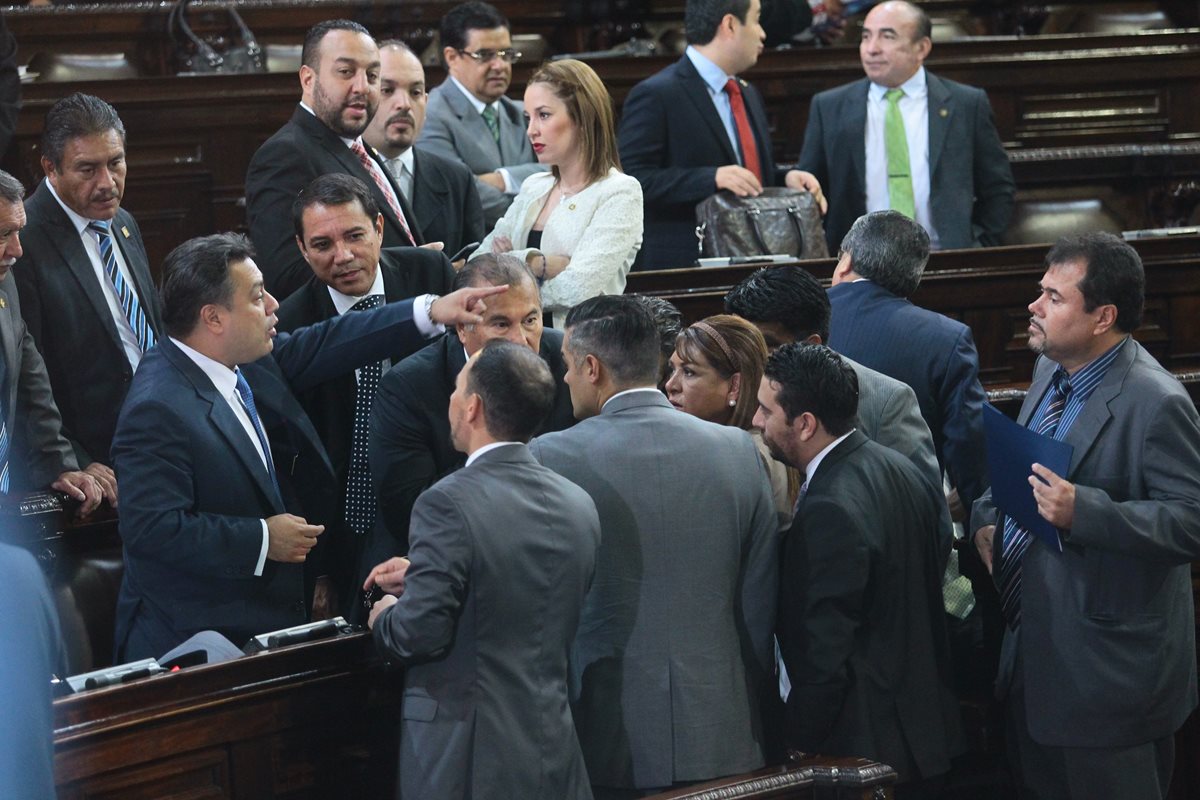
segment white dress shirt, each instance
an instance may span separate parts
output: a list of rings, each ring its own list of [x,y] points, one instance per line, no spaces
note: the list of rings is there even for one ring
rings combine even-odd
[[[236,373],[228,367],[172,337],[171,341],[204,372],[218,392],[227,402],[263,463],[264,469],[270,472],[269,462],[270,456],[268,443],[266,453],[236,387]],[[255,576],[262,576],[269,544],[269,537],[266,519],[261,521],[262,529],[262,544],[254,572]]]
[[[368,292],[359,296],[347,295],[329,286],[327,288],[336,311],[339,316],[348,312],[362,299],[371,295],[380,295],[386,301],[382,266],[377,264],[374,281]],[[426,294],[412,298],[412,316],[413,322],[419,333],[427,339],[445,332],[445,326],[439,323],[434,323],[429,316],[428,311],[430,304],[429,298],[438,296]],[[384,359],[382,371],[386,372],[390,367],[390,360]],[[356,381],[359,372],[355,369]]]
[[[454,77],[450,75],[450,80],[463,94],[478,114],[482,115],[484,108],[490,105],[496,113],[497,125],[501,131],[505,126],[504,113],[499,101],[494,101],[490,104],[486,104],[477,98]],[[502,177],[505,184],[505,194],[514,195],[520,190],[520,186],[512,177],[506,168],[501,167],[496,170]]]
[[[464,468],[469,466],[482,455],[490,451],[502,447],[522,444],[520,442],[502,441],[498,441],[482,446],[469,455],[464,466]]]
[[[939,249],[939,237],[932,223],[930,193],[928,93],[925,69],[921,66],[911,78],[899,87],[904,93],[898,104],[902,116],[909,153],[909,163],[913,192],[916,220],[929,233],[932,249]],[[890,208],[885,138],[885,120],[888,104],[885,95],[889,88],[871,82],[868,93],[867,118],[865,130],[866,211],[873,212]]]
[[[67,215],[79,234],[84,251],[87,255],[99,282],[100,287],[113,320],[124,352],[132,368],[136,370],[142,356],[139,342],[122,308],[114,286],[104,268],[99,247],[99,234],[87,228],[91,220],[81,216],[65,204],[57,194],[48,180],[45,184],[53,197]],[[122,231],[114,223],[109,230],[114,242],[113,252],[117,268],[127,285],[137,295],[145,313],[145,307],[117,240],[123,237]]]

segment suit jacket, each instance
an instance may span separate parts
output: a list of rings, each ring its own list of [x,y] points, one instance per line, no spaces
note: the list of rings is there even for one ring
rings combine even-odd
[[[594,570],[601,532],[595,506],[583,490],[535,462],[524,444],[510,444],[485,453],[467,467],[444,478],[420,496],[414,508],[409,566],[401,599],[377,619],[373,636],[385,654],[413,663],[406,670],[401,729],[400,798],[507,798],[591,800],[588,778],[572,722],[567,693],[568,652]]]
[[[70,444],[63,436],[61,418],[55,403],[45,365],[22,316],[18,292],[7,275],[0,282],[0,346],[4,359],[0,366],[0,385],[4,392],[4,422],[10,441],[9,455],[10,491],[46,487],[64,471],[77,469],[78,465]]]
[[[847,357],[908,384],[916,394],[921,412],[931,432],[940,466],[947,470],[965,505],[974,502],[988,485],[981,410],[986,397],[978,377],[979,361],[970,329],[965,324],[915,305],[871,281],[856,281],[831,287],[828,292],[832,309],[829,346]]]
[[[251,635],[306,622],[309,590],[305,587],[305,565],[267,560],[260,577],[253,574],[262,545],[262,519],[290,511],[317,525],[333,522],[336,499],[331,466],[315,429],[293,395],[361,365],[386,358],[401,341],[414,348],[421,338],[411,321],[411,303],[393,303],[368,313],[350,314],[288,334],[278,334],[272,354],[240,368],[253,392],[257,410],[269,442],[280,489],[277,493],[256,450],[225,398],[188,356],[166,337],[142,360],[119,420],[112,453],[121,487],[120,532],[124,549],[125,570],[118,602],[115,641],[118,662],[162,654],[201,630],[215,630],[242,645]],[[320,544],[308,557],[320,559]]]
[[[576,726],[593,785],[648,789],[744,772],[761,766],[764,759],[758,704],[773,669],[772,635],[777,597],[778,522],[767,477],[751,437],[744,431],[677,412],[657,391],[638,391],[610,399],[601,412],[566,431],[540,436],[529,445],[535,458],[589,492],[600,514],[602,538],[594,583],[585,604],[571,658],[571,694]]]
[[[943,249],[1000,245],[1014,206],[1015,184],[1006,153],[996,131],[986,91],[936,77],[927,71],[929,138],[930,203],[933,223]],[[817,94],[812,101],[798,168],[813,173],[825,188],[830,205],[824,222],[830,252],[835,252],[855,219],[866,213],[865,134],[869,80],[865,79]]]
[[[456,333],[449,332],[389,370],[381,379],[372,413],[369,444],[369,460],[380,511],[368,559],[371,566],[394,555],[407,553],[409,542],[409,520],[415,502],[421,492],[465,463],[465,455],[455,449],[451,441],[448,412],[457,377],[466,362],[466,352]],[[541,431],[558,431],[575,424],[570,395],[563,379],[566,369],[561,352],[562,333],[545,328],[538,352],[549,366],[556,385],[554,409]]]
[[[317,177],[329,173],[344,173],[360,179],[368,186],[384,219],[383,245],[389,247],[424,243],[416,217],[374,148],[366,146],[367,153],[373,158],[398,199],[415,241],[409,238],[375,181],[340,137],[304,108],[297,106],[290,120],[255,152],[248,167],[245,184],[247,225],[259,257],[258,264],[263,273],[267,290],[281,301],[307,281],[311,272],[296,243],[291,209],[298,193]]]
[[[935,776],[949,771],[951,757],[962,750],[958,705],[954,694],[941,592],[942,574],[950,549],[935,533],[949,525],[948,510],[940,488],[926,481],[911,462],[856,431],[826,454],[809,484],[794,521],[784,539],[778,635],[780,648],[792,687],[787,699],[786,734],[790,747],[837,756],[863,755],[895,767],[903,780]]]
[[[442,241],[445,245],[445,255],[452,256],[469,243],[482,241],[487,231],[484,224],[483,211],[474,177],[469,170],[458,161],[445,158],[421,148],[413,148],[413,195],[411,203],[424,240],[428,242]]]
[[[1195,628],[1189,563],[1200,557],[1200,419],[1188,394],[1136,341],[1128,340],[1062,440],[1074,449],[1066,478],[1076,486],[1073,526],[1064,535],[1064,552],[1053,552],[1034,538],[1022,560],[1020,633],[1006,642],[1006,652],[1020,652],[1029,730],[1034,740],[1047,745],[1074,747],[1125,747],[1173,735],[1197,703]],[[1017,421],[1026,426],[1051,381],[1057,364],[1041,357]],[[1001,521],[989,492],[975,504],[971,531]],[[994,538],[997,575],[1002,534],[998,528]]]
[[[355,543],[348,528],[343,525],[346,484],[352,451],[357,389],[355,374],[345,372],[295,395],[317,431],[329,457],[337,480],[336,534],[329,539],[345,546],[334,547],[330,557],[341,598],[349,602],[355,600],[365,574],[359,562],[362,548]],[[386,303],[396,303],[429,293],[444,294],[450,292],[455,272],[444,254],[420,248],[400,247],[381,251],[380,260]],[[277,329],[286,333],[338,316],[326,285],[313,277],[279,307]],[[387,360],[396,365],[413,351],[398,341]],[[365,565],[368,571],[378,561]]]
[[[675,63],[636,85],[623,103],[618,135],[619,154],[625,171],[640,181],[644,195],[645,235],[636,269],[682,268],[693,265],[698,255],[695,205],[716,192],[715,178],[717,167],[740,163],[704,82],[686,54]],[[764,174],[764,186],[782,185],[784,172],[775,168],[765,107],[755,87],[741,80],[744,101]]]
[[[44,181],[25,203],[28,223],[21,233],[24,255],[13,268],[27,326],[44,358],[65,431],[80,463],[110,463],[110,448],[119,412],[134,374],[106,299],[106,288],[101,286],[75,227]],[[163,332],[159,301],[139,229],[131,214],[119,209],[111,229],[114,242],[121,251],[147,321],[158,338]]]
[[[529,176],[548,169],[538,163],[527,136],[522,104],[502,96],[499,100],[500,140],[497,144],[482,117],[460,89],[449,78],[430,92],[426,112],[426,121],[417,141],[418,147],[447,159],[465,164],[474,176],[506,168],[518,186]],[[475,183],[483,208],[485,227],[489,231],[511,203],[514,197],[476,179]]]

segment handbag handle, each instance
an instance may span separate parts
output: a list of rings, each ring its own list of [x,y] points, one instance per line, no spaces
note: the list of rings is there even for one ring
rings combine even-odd
[[[767,246],[759,226],[760,209],[756,207],[750,207],[745,210],[749,223],[750,229],[753,234],[760,255],[769,255]]]
[[[790,205],[787,209],[789,217],[792,221],[796,231],[798,244],[798,249],[795,257],[799,258],[803,256],[805,240],[804,234],[802,226],[801,211],[798,205]]]
[[[175,34],[176,30],[180,30],[196,49],[197,54],[205,60],[212,71],[218,71],[224,64],[224,58],[194,32],[187,22],[187,7],[193,0],[179,0],[171,10],[168,20],[172,39],[176,39]],[[261,50],[253,34],[234,7],[226,7],[227,12],[237,30],[240,37],[246,48],[247,55],[258,67],[262,69]]]

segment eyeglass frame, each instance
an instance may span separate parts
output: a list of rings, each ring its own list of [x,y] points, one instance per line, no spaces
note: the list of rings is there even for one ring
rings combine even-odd
[[[462,48],[454,48],[456,52],[469,57],[476,64],[486,64],[498,58],[506,63],[511,64],[519,61],[523,53],[511,47],[497,50],[485,49],[473,52]],[[488,55],[485,59],[485,54]]]

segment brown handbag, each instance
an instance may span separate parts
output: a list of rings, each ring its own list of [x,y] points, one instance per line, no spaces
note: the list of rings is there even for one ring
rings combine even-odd
[[[697,205],[697,236],[700,241],[702,255],[706,257],[739,257],[769,255],[787,255],[804,259],[829,257],[821,217],[814,196],[807,192],[778,187],[767,187],[759,196],[742,198],[728,191],[720,191]]]

